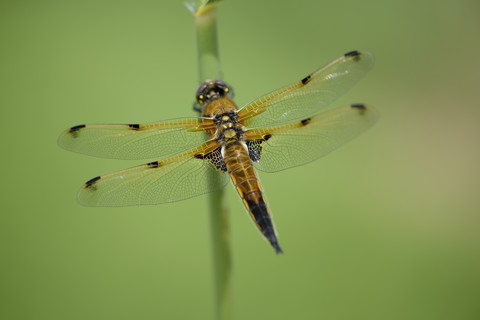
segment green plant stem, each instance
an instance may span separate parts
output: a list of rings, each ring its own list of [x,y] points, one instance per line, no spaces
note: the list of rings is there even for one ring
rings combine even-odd
[[[215,287],[215,307],[216,319],[223,320],[227,320],[232,318],[232,266],[231,261],[230,238],[228,210],[225,201],[225,188],[223,188],[209,195],[209,201],[211,233],[213,260],[213,268]]]
[[[209,194],[209,204],[212,248],[213,268],[213,273],[215,292],[215,309],[216,319],[223,320],[227,320],[232,318],[232,269],[228,210],[225,198],[225,188]],[[220,1],[201,1],[201,3],[191,5],[190,8],[194,14],[197,38],[199,78],[199,82],[202,83],[206,80],[220,80],[222,76],[218,52],[216,22],[216,6]],[[216,172],[212,172],[211,183],[214,183],[215,179],[220,173]]]
[[[222,76],[218,52],[216,20],[216,10],[214,7],[203,14],[195,15],[195,19],[197,38],[198,66],[200,83],[202,83],[206,80],[220,80]]]

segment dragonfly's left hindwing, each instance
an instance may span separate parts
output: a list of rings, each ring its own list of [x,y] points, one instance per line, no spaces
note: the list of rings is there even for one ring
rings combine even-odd
[[[355,104],[331,110],[310,118],[305,119],[286,125],[262,129],[247,130],[246,134],[249,153],[256,169],[267,172],[274,172],[305,164],[323,156],[349,141],[373,125],[378,120],[378,114],[372,107],[361,104]]]
[[[248,149],[248,152],[250,157],[253,162],[257,162],[260,161],[261,156],[262,152],[262,144],[271,138],[271,134],[266,134],[262,137],[263,138],[246,140],[246,144]]]

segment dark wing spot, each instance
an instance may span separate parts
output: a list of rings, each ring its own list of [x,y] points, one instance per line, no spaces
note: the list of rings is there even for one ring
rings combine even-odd
[[[156,168],[160,167],[160,165],[158,161],[154,161],[154,162],[147,163],[146,165],[151,168]]]
[[[259,140],[247,140],[246,143],[250,159],[255,162],[258,162],[260,159],[262,149],[262,145],[263,140],[257,139]]]
[[[138,124],[129,124],[129,126],[128,124],[129,128],[136,130],[139,130],[140,129],[140,125]]]
[[[308,119],[301,120],[301,124],[304,126],[308,125],[311,121],[311,118],[306,118]]]
[[[79,125],[71,127],[68,132],[74,137],[72,138],[77,138],[79,133],[78,131],[83,128],[87,126],[83,124],[81,125]]]
[[[352,104],[351,107],[354,108],[362,110],[366,110],[366,106],[363,104]]]
[[[221,149],[219,146],[218,148],[211,152],[206,154],[198,154],[194,155],[194,158],[203,160],[206,159],[210,161],[212,165],[213,165],[219,170],[226,172],[227,170],[223,157],[221,153]]]
[[[248,140],[246,140],[246,143],[250,159],[255,162],[261,161],[260,160],[262,149],[262,143],[270,139],[273,136],[270,134],[265,134],[262,139]]]
[[[87,188],[91,187],[94,184],[102,177],[98,176],[89,180],[85,183],[86,187]]]
[[[302,79],[301,82],[304,86],[305,85],[311,80],[311,75],[308,75],[308,76]]]
[[[351,108],[358,110],[359,114],[362,115],[367,111],[367,107],[363,104],[353,104],[352,103]]]
[[[69,130],[70,133],[73,132],[80,130],[82,128],[86,127],[86,125],[82,124],[83,125],[79,125],[71,127]]]
[[[349,56],[355,57],[360,55],[359,51],[355,50],[353,51],[351,51],[344,54],[345,57],[351,57]]]

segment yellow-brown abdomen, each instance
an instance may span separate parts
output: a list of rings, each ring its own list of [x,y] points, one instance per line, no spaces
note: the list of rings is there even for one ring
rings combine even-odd
[[[255,223],[262,233],[275,249],[277,253],[281,253],[282,251],[279,245],[272,222],[263,194],[259,181],[246,148],[241,142],[235,142],[226,146],[224,152],[224,159],[228,172],[235,187]]]

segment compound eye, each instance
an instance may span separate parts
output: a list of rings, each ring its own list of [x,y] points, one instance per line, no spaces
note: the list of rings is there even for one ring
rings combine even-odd
[[[196,99],[198,103],[203,105],[203,104],[205,100],[204,92],[207,87],[207,85],[208,84],[204,83],[198,87],[196,93]]]
[[[227,87],[225,91],[231,98],[234,98],[234,90],[232,88],[228,87]]]
[[[226,95],[227,95],[233,98],[234,93],[233,90],[226,82],[222,81],[219,81],[217,82],[219,86],[223,91],[223,94]]]

